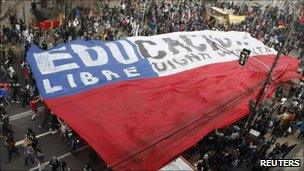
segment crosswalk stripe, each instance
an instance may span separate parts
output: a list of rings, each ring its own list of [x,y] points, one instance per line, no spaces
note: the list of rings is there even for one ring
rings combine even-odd
[[[14,120],[22,118],[33,114],[33,113],[30,109],[30,111],[23,112],[12,116],[10,116],[10,121],[14,121]],[[38,111],[42,111],[44,108],[45,107],[40,107],[39,106]]]
[[[39,138],[47,135],[51,133],[52,132],[45,132],[45,133],[37,135],[36,138]],[[15,146],[18,146],[24,143],[22,142],[25,140],[21,140],[17,142],[16,141]]]

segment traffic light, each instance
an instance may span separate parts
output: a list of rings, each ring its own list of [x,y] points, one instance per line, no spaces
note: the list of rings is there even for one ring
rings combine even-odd
[[[244,48],[241,52],[239,58],[239,64],[243,66],[245,66],[246,63],[248,59],[251,52],[250,50]]]

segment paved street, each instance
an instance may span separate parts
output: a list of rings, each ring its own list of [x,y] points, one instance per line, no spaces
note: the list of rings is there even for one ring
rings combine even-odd
[[[47,126],[43,128],[38,128],[39,123],[42,121],[42,116],[36,119],[35,121],[31,121],[32,112],[28,108],[22,109],[20,104],[14,104],[8,109],[8,113],[10,117],[13,127],[14,133],[20,154],[24,152],[23,151],[22,141],[25,135],[26,128],[31,127],[36,134],[39,141],[39,148],[43,150],[45,154],[45,160],[46,162],[50,160],[52,156],[58,157],[69,165],[72,170],[81,170],[81,167],[89,160],[87,159],[88,145],[81,148],[75,159],[72,159],[68,149],[64,142],[60,142],[58,133],[53,135],[48,131],[49,127]],[[27,169],[31,170],[35,170],[36,164],[34,165],[24,166],[24,155],[22,154],[18,157],[13,155],[12,161],[10,163],[6,163],[7,159],[7,151],[3,145],[3,140],[1,140],[1,145],[0,149],[1,153],[1,166],[2,170],[23,170]],[[42,114],[43,110],[42,108],[39,113]]]

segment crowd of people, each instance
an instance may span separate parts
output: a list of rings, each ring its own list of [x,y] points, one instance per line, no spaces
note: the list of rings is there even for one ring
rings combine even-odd
[[[83,144],[83,140],[70,128],[59,118],[52,112],[48,109],[45,104],[43,111],[43,116],[42,123],[38,126],[41,128],[47,125],[50,127],[49,131],[53,134],[59,133],[59,137],[60,141],[65,143],[70,150],[72,157],[75,157],[77,149]],[[28,165],[29,160],[33,166],[36,162],[39,170],[44,170],[45,161],[44,160],[44,155],[43,151],[39,148],[39,142],[36,136],[36,134],[31,128],[27,128],[22,144],[25,157],[24,162],[25,165]],[[5,162],[10,162],[13,154],[15,154],[19,157],[20,153],[16,145],[16,142],[14,138],[14,132],[12,128],[13,127],[10,123],[9,117],[6,112],[4,108],[1,108],[1,114],[2,132],[1,136],[5,138],[4,142],[8,152],[8,160]],[[61,161],[54,156],[50,165],[53,170],[57,170],[61,167],[62,171],[67,170],[68,166],[64,161]],[[37,106],[36,108],[32,108],[33,112],[33,116],[37,116],[38,111]],[[41,100],[40,103],[44,103]]]
[[[65,43],[79,38],[87,40],[93,39],[111,41],[130,36],[147,36],[172,32],[185,31],[193,31],[210,29],[215,30],[229,30],[246,31],[269,46],[279,50],[286,40],[287,33],[291,26],[295,27],[292,37],[287,43],[284,53],[298,52],[299,70],[304,76],[304,25],[298,18],[293,22],[293,9],[287,4],[283,10],[276,6],[252,7],[227,1],[208,2],[191,0],[174,2],[166,0],[156,1],[134,0],[123,0],[116,7],[102,0],[97,11],[85,6],[58,5],[57,7],[65,9],[65,17],[60,27],[54,29],[40,30],[32,25],[27,25],[13,14],[9,16],[10,25],[4,25],[0,39],[0,98],[2,135],[5,139],[9,162],[13,154],[21,155],[15,144],[13,127],[10,123],[6,109],[10,107],[13,102],[24,108],[28,106],[33,110],[32,120],[35,121],[37,117],[42,117],[43,122],[39,125],[39,129],[48,125],[53,134],[59,133],[60,140],[65,142],[73,155],[83,143],[74,131],[43,104],[43,99],[41,99],[33,76],[27,62],[26,54],[32,43],[46,50],[61,43]],[[233,167],[239,167],[243,164],[252,163],[255,168],[257,159],[266,158],[284,158],[294,145],[286,143],[282,144],[275,144],[277,138],[294,133],[296,128],[300,129],[299,139],[303,140],[304,136],[303,110],[304,96],[303,81],[295,87],[290,88],[290,94],[284,94],[282,86],[277,88],[273,106],[262,107],[258,110],[259,116],[252,128],[260,132],[261,141],[251,141],[246,138],[243,128],[244,121],[240,121],[235,125],[222,130],[217,130],[207,136],[194,148],[187,151],[185,155],[190,159],[198,150],[200,154],[200,159],[197,164],[198,171],[210,168]],[[30,160],[31,164],[38,163],[39,170],[44,170],[44,153],[39,147],[39,143],[35,133],[32,129],[28,128],[23,142],[26,166]],[[247,17],[241,24],[222,25],[217,23],[210,15],[210,6],[231,9],[240,14]],[[65,162],[59,160],[54,156],[50,163],[53,170],[57,170],[61,167],[67,169]],[[46,7],[46,2],[40,6],[33,0],[31,6],[33,15],[38,14],[36,11]],[[39,116],[38,106],[44,106],[43,116]],[[274,143],[276,148],[269,150]],[[271,133],[270,139],[264,137]],[[303,4],[298,5],[303,9]],[[92,162],[86,166],[89,168]]]

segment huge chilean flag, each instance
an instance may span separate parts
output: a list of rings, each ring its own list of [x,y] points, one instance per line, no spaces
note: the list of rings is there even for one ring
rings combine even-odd
[[[76,40],[56,47],[45,52],[33,45],[28,53],[28,59],[42,97],[53,112],[61,118],[95,149],[113,170],[155,170],[160,168],[200,140],[212,130],[226,126],[234,122],[248,114],[248,102],[256,96],[267,74],[267,68],[254,60],[250,59],[245,67],[240,66],[237,61],[238,57],[226,52],[214,45],[214,43],[238,54],[244,48],[251,50],[251,57],[259,60],[270,67],[277,52],[244,32],[232,32],[206,31],[172,33],[147,37],[133,37],[112,42]],[[289,56],[283,56],[274,72],[274,82],[279,83],[285,82],[295,77],[300,77],[297,73],[297,60]]]

